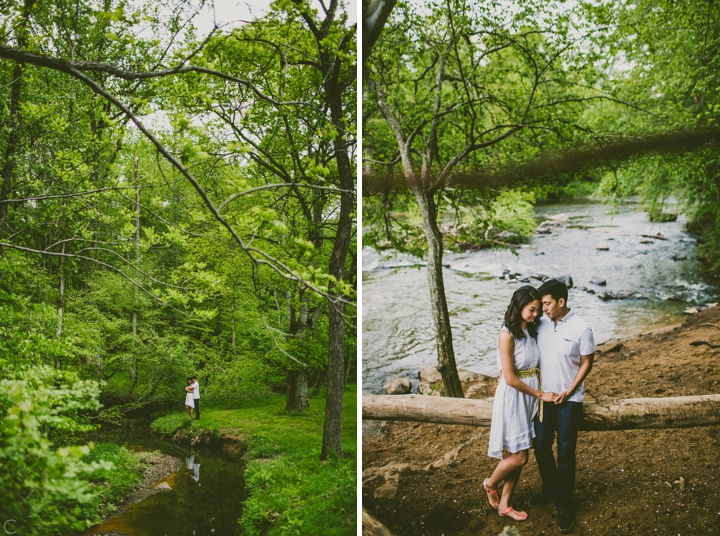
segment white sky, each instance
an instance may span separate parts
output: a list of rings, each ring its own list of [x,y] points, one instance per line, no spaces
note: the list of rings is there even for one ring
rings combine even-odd
[[[266,0],[214,0],[206,12],[201,14],[194,20],[198,31],[198,35],[205,35],[212,29],[215,19],[220,25],[228,24],[224,29],[228,30],[245,24],[241,21],[249,21],[262,16],[267,12],[270,2]],[[358,20],[358,0],[344,0],[348,13],[350,26]],[[320,9],[319,1],[315,0],[315,5]]]

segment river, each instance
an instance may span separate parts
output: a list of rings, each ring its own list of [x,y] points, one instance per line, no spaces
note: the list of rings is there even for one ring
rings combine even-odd
[[[563,228],[550,234],[535,234],[529,246],[518,250],[517,256],[508,250],[484,250],[462,253],[445,253],[444,277],[458,367],[488,375],[497,374],[496,339],[506,307],[514,290],[525,283],[510,283],[499,278],[507,270],[527,276],[537,272],[548,276],[570,275],[576,287],[583,286],[595,290],[596,295],[577,288],[570,289],[568,305],[592,325],[597,343],[634,335],[653,328],[682,322],[686,308],[718,301],[718,284],[704,274],[695,254],[696,236],[683,231],[685,220],[651,224],[639,203],[630,200],[619,205],[590,201],[577,201],[540,205],[534,210],[538,223],[558,214],[566,214],[570,218]],[[434,328],[430,309],[426,273],[421,261],[406,255],[391,256],[366,247],[362,253],[362,348],[363,392],[380,393],[385,382],[392,377],[405,377],[413,380],[413,392],[417,391],[417,374],[422,367],[437,362]],[[603,301],[597,294],[601,291],[639,295],[643,298]],[[604,287],[588,283],[596,275],[607,281]],[[595,246],[601,241],[607,241],[609,251],[598,251]],[[666,240],[643,238],[662,233]],[[530,283],[537,287],[541,282],[532,279]]]
[[[136,451],[158,451],[180,459],[188,469],[171,474],[166,480],[173,489],[151,495],[140,502],[129,505],[122,513],[111,518],[87,532],[87,535],[111,532],[115,534],[131,534],[137,536],[196,536],[201,535],[234,536],[239,533],[238,520],[242,513],[242,503],[245,499],[244,466],[224,460],[219,453],[206,449],[196,450],[185,449],[167,441],[162,441],[152,433],[147,422],[140,420],[133,425],[120,428],[109,427],[93,433],[87,440],[112,442]]]

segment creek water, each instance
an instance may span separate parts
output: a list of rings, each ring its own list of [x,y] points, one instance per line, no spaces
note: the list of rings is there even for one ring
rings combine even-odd
[[[202,535],[233,536],[239,533],[238,520],[242,513],[242,503],[245,499],[244,466],[221,459],[219,453],[207,450],[189,450],[160,439],[151,433],[148,422],[140,421],[129,427],[102,429],[87,440],[110,442],[125,446],[131,451],[158,451],[180,459],[186,468],[169,476],[166,480],[172,489],[154,494],[137,503],[131,504],[120,514],[91,529],[86,534],[99,534],[109,532],[139,536],[197,536]]]
[[[568,305],[592,325],[597,343],[634,335],[653,328],[683,322],[683,310],[689,307],[718,301],[719,284],[704,274],[695,253],[696,236],[684,231],[684,220],[652,224],[637,202],[629,201],[617,206],[587,200],[536,206],[535,213],[538,223],[561,213],[570,218],[563,228],[548,234],[536,234],[528,247],[517,250],[517,256],[508,250],[482,250],[463,253],[445,253],[443,273],[458,367],[487,375],[497,374],[496,341],[506,307],[514,290],[525,284],[539,285],[541,281],[510,283],[499,278],[505,269],[525,277],[538,273],[553,277],[570,274],[576,287],[583,286],[595,290],[595,295],[579,288],[570,288]],[[392,377],[411,378],[416,393],[418,371],[425,366],[437,363],[434,326],[430,309],[426,270],[421,260],[405,255],[390,256],[367,247],[363,249],[362,326],[363,392],[380,393],[385,382]],[[639,295],[643,297],[604,301],[596,294],[601,291]],[[594,275],[606,279],[606,286],[589,284]],[[609,251],[598,251],[595,246],[601,241],[607,241]],[[662,233],[666,240],[643,238]]]

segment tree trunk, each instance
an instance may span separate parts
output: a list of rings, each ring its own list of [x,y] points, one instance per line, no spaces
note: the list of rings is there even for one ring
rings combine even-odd
[[[442,258],[443,254],[443,239],[437,224],[437,214],[436,205],[432,195],[423,188],[416,188],[412,189],[418,203],[423,221],[423,228],[428,243],[427,274],[431,305],[436,332],[436,341],[438,356],[438,363],[437,368],[442,377],[443,393],[445,397],[465,398],[457,371],[447,302],[444,285]]]
[[[59,342],[61,340],[63,331],[63,319],[65,296],[65,288],[64,265],[65,256],[60,257],[59,273],[60,277],[59,286],[58,315],[58,323],[56,333],[56,337]],[[55,360],[55,368],[60,371],[61,368],[61,362],[58,356]],[[63,242],[61,251],[64,255],[65,249],[65,244]]]
[[[231,299],[231,325],[232,347],[233,357],[237,357],[236,346],[236,337],[235,314],[235,300],[234,295]]]
[[[137,156],[134,156],[134,180],[136,188],[135,197],[136,206],[135,209],[135,220],[136,228],[134,240],[135,250],[135,266],[139,268],[140,252],[140,200],[139,169],[138,171],[139,162]],[[139,380],[139,374],[137,360],[137,335],[138,315],[136,309],[132,314],[132,326],[133,348],[130,372],[130,378],[135,378],[128,392],[128,397]],[[137,309],[137,287],[133,287],[133,307]]]
[[[5,148],[2,169],[0,169],[0,201],[5,201],[9,196],[12,190],[13,178],[17,153],[20,142],[20,104],[23,70],[23,64],[16,62],[13,69],[11,89],[10,108],[10,121],[8,127],[8,136]],[[22,21],[18,25],[15,31],[17,38],[17,46],[21,49],[25,48],[27,37],[27,28],[31,10],[35,0],[25,0]],[[0,239],[4,235],[10,203],[0,203]]]
[[[334,286],[331,282],[328,286],[328,316],[329,320],[328,339],[328,365],[327,369],[328,383],[321,455],[321,461],[326,459],[334,452],[342,458],[342,418],[344,383],[344,356],[345,338],[344,311],[345,307],[343,294],[336,291]],[[339,281],[343,279],[344,267],[352,233],[352,214],[355,209],[354,182],[354,174],[347,151],[341,97],[335,82],[326,84],[325,90],[327,99],[330,106],[332,122],[338,133],[334,138],[335,155],[342,192],[337,231],[334,241],[329,266],[329,273]]]
[[[594,431],[679,428],[720,425],[720,394],[661,398],[613,399],[583,403],[583,421],[579,430]],[[460,400],[419,395],[363,395],[363,419],[376,420],[397,420],[480,426],[490,426],[493,404],[485,400],[467,399]]]
[[[397,0],[372,0],[369,5],[363,16],[363,30],[362,59],[363,65],[369,56],[375,43],[381,35],[384,26]]]
[[[303,413],[309,407],[308,390],[308,381],[307,372],[303,370],[293,370],[287,372],[287,397],[285,410],[294,413]]]

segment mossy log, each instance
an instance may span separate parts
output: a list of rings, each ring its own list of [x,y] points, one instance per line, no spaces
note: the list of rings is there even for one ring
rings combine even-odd
[[[583,402],[583,422],[580,430],[613,430],[681,428],[716,425],[720,424],[720,394],[679,397],[618,399],[604,398],[599,402]],[[363,419],[412,421],[479,426],[490,426],[493,404],[485,400],[449,398],[419,395],[363,395]]]

